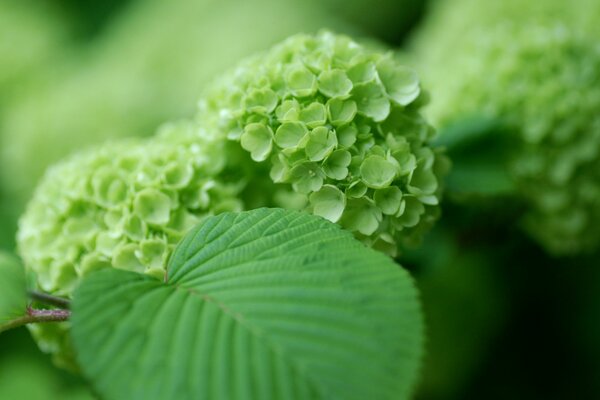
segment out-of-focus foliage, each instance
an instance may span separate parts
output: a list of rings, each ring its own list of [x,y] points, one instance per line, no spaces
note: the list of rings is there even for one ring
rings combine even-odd
[[[436,227],[419,250],[408,255],[408,260],[420,267],[416,277],[426,318],[427,334],[427,348],[418,395],[418,399],[460,399],[491,349],[500,329],[505,325],[507,317],[507,288],[498,273],[499,262],[489,247],[483,245],[473,248],[459,242],[458,230],[448,230],[449,226]]]
[[[343,226],[374,247],[395,255],[399,244],[417,241],[437,217],[441,177],[447,162],[430,144],[434,131],[419,113],[425,99],[416,72],[396,62],[392,55],[364,47],[346,37],[325,32],[316,36],[300,35],[292,37],[263,54],[248,59],[219,80],[205,92],[196,118],[200,128],[200,136],[218,137],[238,142],[256,163],[266,162],[265,168],[252,167],[260,178],[268,173],[276,186],[264,194],[274,197],[277,205],[288,208],[291,204],[305,206],[311,211]],[[228,160],[240,158],[227,155]]]
[[[26,98],[28,94],[46,86],[48,78],[57,72],[59,59],[72,57],[72,44],[69,37],[71,25],[50,0],[2,0],[0,4],[0,126],[7,117],[8,110],[16,100]],[[18,202],[13,200],[14,193],[9,189],[11,180],[9,173],[3,173],[8,167],[4,162],[3,148],[7,146],[9,140],[16,137],[6,138],[0,127],[0,221],[0,249],[10,250],[14,242],[14,222],[22,207],[17,206]]]
[[[57,8],[53,5],[51,0],[3,0],[0,4],[0,116],[7,102],[19,97],[32,90],[38,89],[38,85],[42,84],[43,78],[52,70],[52,66],[60,57],[70,56],[69,25]]]
[[[167,278],[162,282],[140,274],[111,269],[102,271],[83,281],[75,293],[73,304],[72,334],[84,371],[104,399],[250,399],[273,400],[285,399],[316,400],[408,399],[415,383],[422,355],[423,327],[416,291],[410,275],[386,256],[364,246],[348,232],[321,218],[295,211],[264,208],[240,213],[225,213],[207,219],[189,233],[177,247],[169,264]]]
[[[369,35],[382,39],[392,44],[397,44],[401,42],[409,31],[419,20],[425,8],[426,0],[312,0],[322,5],[326,10],[359,28]]]
[[[80,39],[77,41],[84,41],[94,37],[102,33],[105,26],[109,24],[127,4],[134,0],[114,0],[92,1],[70,0],[50,0],[58,5],[66,16],[67,15],[74,26],[74,34]],[[136,0],[139,1],[147,1],[145,0]]]
[[[27,303],[26,288],[26,279],[24,269],[13,256],[0,250],[0,325],[14,318],[24,315]]]
[[[29,336],[25,328],[3,333],[0,337],[0,399],[47,400],[90,400],[94,398],[87,387],[80,381],[75,379],[67,373],[56,368],[47,357],[40,352]]]
[[[557,253],[575,253],[596,248],[600,243],[600,113],[600,38],[589,22],[589,14],[599,16],[600,8],[589,3],[537,0],[525,2],[509,0],[487,3],[471,0],[449,0],[438,3],[415,39],[417,58],[428,84],[435,88],[435,98],[429,111],[432,119],[444,127],[453,124],[453,133],[460,132],[462,123],[470,123],[475,119],[492,119],[505,126],[504,134],[511,137],[503,142],[508,147],[507,170],[518,191],[532,206],[525,219],[527,230],[551,251]],[[484,154],[500,154],[501,149],[481,147]]]

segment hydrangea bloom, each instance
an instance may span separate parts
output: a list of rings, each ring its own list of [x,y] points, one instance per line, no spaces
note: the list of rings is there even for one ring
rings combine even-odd
[[[221,144],[183,140],[183,136],[189,136],[190,127],[187,123],[167,128],[168,132],[150,141],[129,140],[107,145],[96,150],[81,153],[49,169],[21,221],[18,237],[19,250],[27,267],[36,273],[39,285],[44,292],[69,296],[80,277],[97,268],[114,267],[162,277],[170,251],[188,229],[197,224],[202,217],[225,211],[242,209],[242,203],[236,198],[241,185],[230,185],[214,179],[223,167]],[[177,143],[172,139],[173,131],[177,131]]]
[[[197,120],[206,136],[218,135],[240,144],[254,162],[267,164],[273,182],[278,183],[272,191],[277,204],[290,208],[288,195],[282,202],[279,193],[291,191],[295,196],[294,204],[305,204],[309,210],[349,229],[370,245],[394,254],[399,242],[417,239],[423,229],[432,223],[438,212],[440,171],[444,166],[442,159],[428,143],[435,132],[419,112],[425,98],[418,78],[413,70],[398,63],[392,55],[368,49],[345,37],[325,32],[316,36],[300,35],[292,37],[263,54],[248,59],[213,85],[201,101]]]
[[[238,196],[241,185],[224,183],[214,178],[223,168],[222,143],[198,142],[197,138],[191,139],[190,124],[169,125],[159,137],[148,141],[126,140],[78,154],[49,169],[21,220],[18,238],[19,251],[27,267],[35,273],[40,290],[69,298],[81,277],[96,269],[112,267],[148,274],[163,280],[167,260],[172,250],[184,233],[204,217],[226,211],[237,211],[243,208]],[[30,327],[42,350],[54,354],[56,363],[74,369],[73,357],[65,324],[40,324]]]
[[[425,27],[416,42],[420,60],[437,94],[430,111],[433,119],[444,125],[475,116],[491,117],[507,125],[515,135],[513,157],[508,166],[520,193],[531,205],[526,221],[527,228],[546,248],[555,253],[573,253],[595,248],[600,244],[600,174],[600,47],[592,34],[580,8],[563,2],[549,1],[526,2],[532,13],[522,12],[523,2],[506,1],[491,7],[472,0],[448,1]]]

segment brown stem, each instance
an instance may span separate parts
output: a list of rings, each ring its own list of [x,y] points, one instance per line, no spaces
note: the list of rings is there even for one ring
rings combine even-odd
[[[3,324],[0,324],[0,333],[32,323],[62,322],[68,320],[71,314],[69,310],[58,309],[50,310],[39,310],[28,307],[25,315],[18,317]]]

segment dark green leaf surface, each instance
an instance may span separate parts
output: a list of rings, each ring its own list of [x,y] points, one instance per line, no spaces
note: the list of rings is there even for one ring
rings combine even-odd
[[[13,257],[0,251],[0,325],[6,322],[25,314],[27,303],[26,282],[24,269]]]
[[[318,217],[292,211],[261,209],[238,214],[228,213],[209,218],[185,237],[172,256],[168,270],[168,282],[161,282],[146,276],[114,269],[98,272],[85,280],[75,294],[73,305],[73,337],[84,371],[105,399],[399,399],[408,397],[416,378],[422,351],[422,321],[415,288],[408,274],[387,257],[366,247],[335,225]]]

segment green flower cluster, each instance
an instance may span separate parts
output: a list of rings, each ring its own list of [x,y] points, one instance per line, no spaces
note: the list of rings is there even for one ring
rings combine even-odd
[[[395,255],[399,242],[418,239],[422,230],[432,223],[438,213],[440,174],[446,163],[428,143],[435,132],[419,113],[425,98],[415,71],[398,63],[392,55],[370,50],[346,37],[325,32],[316,36],[297,35],[274,47],[268,52],[247,60],[212,86],[202,98],[197,119],[201,134],[208,137],[219,136],[238,143],[249,153],[252,161],[269,165],[271,180],[277,184],[273,192],[291,190],[310,211],[340,224],[374,247]]]
[[[430,111],[433,119],[443,126],[477,116],[492,118],[508,126],[514,135],[514,150],[508,168],[520,193],[531,205],[526,221],[527,230],[550,251],[556,253],[575,253],[596,248],[600,243],[600,114],[600,47],[585,23],[581,10],[576,14],[568,3],[531,1],[527,3],[535,13],[515,12],[522,2],[508,1],[490,8],[489,15],[482,3],[468,0],[448,2],[424,29],[417,41],[417,51],[427,76],[436,91],[436,100]],[[440,20],[449,22],[440,26]]]
[[[113,267],[148,274],[163,280],[168,257],[185,232],[205,217],[227,211],[239,211],[244,207],[238,197],[241,183],[229,184],[215,178],[224,166],[222,143],[200,142],[192,133],[192,125],[185,123],[165,125],[158,137],[147,140],[126,140],[106,145],[95,150],[80,153],[50,168],[35,193],[21,221],[18,236],[19,251],[27,267],[36,274],[38,288],[45,292],[70,297],[80,278],[97,269]],[[29,327],[41,350],[53,355],[56,364],[68,369],[78,370],[70,342],[68,323],[56,324],[36,324]]]
[[[145,141],[128,140],[107,145],[96,150],[81,153],[49,169],[21,221],[18,236],[19,251],[27,267],[35,272],[40,287],[44,292],[70,296],[79,278],[96,269],[108,267],[120,268],[163,278],[167,259],[172,249],[186,231],[204,217],[226,211],[242,210],[242,203],[236,198],[241,185],[229,185],[214,178],[223,168],[222,144],[191,140],[191,126],[187,124],[166,126],[164,133],[153,139]]]

